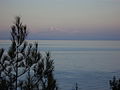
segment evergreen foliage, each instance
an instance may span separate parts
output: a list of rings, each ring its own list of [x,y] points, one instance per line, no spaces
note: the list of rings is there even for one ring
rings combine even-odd
[[[54,78],[53,72],[54,70],[53,61],[49,52],[46,52],[46,54],[44,57],[38,50],[38,43],[33,44],[29,44],[27,43],[29,42],[25,41],[27,34],[27,29],[26,25],[23,25],[20,17],[16,17],[15,20],[16,20],[14,24],[11,28],[11,46],[7,52],[4,51],[4,49],[0,49],[0,88],[2,88],[2,90],[57,90],[56,80]]]
[[[118,80],[117,81],[115,76],[112,78],[114,79],[109,81],[110,87],[112,90],[120,90],[120,79]]]

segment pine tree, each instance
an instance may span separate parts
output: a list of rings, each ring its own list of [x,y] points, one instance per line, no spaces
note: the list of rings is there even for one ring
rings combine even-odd
[[[118,80],[117,81],[115,76],[112,78],[114,79],[109,81],[110,87],[112,90],[120,90],[120,79]]]
[[[46,53],[46,56],[43,56],[38,50],[38,43],[32,44],[28,44],[27,40],[26,42],[25,40],[28,33],[27,34],[27,29],[26,25],[23,25],[20,17],[16,17],[15,20],[16,20],[14,24],[11,28],[11,46],[6,54],[5,52],[4,54],[4,49],[0,49],[0,87],[4,88],[2,89],[5,90],[19,90],[17,89],[24,90],[57,90],[56,80],[54,79],[53,70],[54,72],[53,60],[52,60],[49,52]]]

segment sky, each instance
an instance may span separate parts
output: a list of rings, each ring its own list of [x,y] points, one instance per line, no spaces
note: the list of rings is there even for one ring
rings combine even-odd
[[[45,39],[49,40],[53,39],[62,40],[120,40],[120,0],[0,0],[0,38],[1,40],[6,39],[10,39],[10,32],[11,28],[10,28],[13,24],[14,23],[14,19],[16,16],[20,16],[22,20],[23,24],[27,24],[28,33],[29,31],[28,39]]]

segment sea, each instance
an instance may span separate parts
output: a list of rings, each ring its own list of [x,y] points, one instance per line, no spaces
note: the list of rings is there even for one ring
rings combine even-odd
[[[39,46],[39,51],[43,53],[43,54],[48,51],[51,53],[51,56],[54,61],[55,71],[54,69],[54,74],[55,78],[57,81],[57,83],[59,90],[75,90],[76,83],[77,83],[79,90],[110,90],[109,80],[112,80],[114,75],[116,78],[120,78],[120,41],[115,40],[111,41],[113,40],[28,40],[29,44],[30,43],[38,42]],[[0,48],[3,48],[7,50],[10,46],[11,42],[8,40],[0,40]]]

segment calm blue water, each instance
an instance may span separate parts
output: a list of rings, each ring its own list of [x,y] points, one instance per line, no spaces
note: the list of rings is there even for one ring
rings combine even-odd
[[[120,41],[85,41],[73,40],[75,41],[69,40],[38,40],[40,41],[35,40],[39,43],[39,50],[43,52],[48,51],[50,51],[54,60],[55,64],[55,76],[58,82],[59,89],[62,90],[73,90],[75,83],[78,83],[80,90],[110,90],[109,85],[109,80],[114,76],[120,77]],[[10,46],[10,42],[1,40],[0,43],[0,48],[4,48],[6,49]],[[36,42],[34,41],[28,41],[31,43]]]

